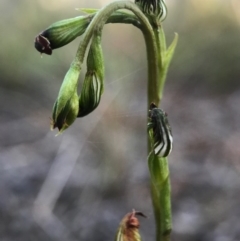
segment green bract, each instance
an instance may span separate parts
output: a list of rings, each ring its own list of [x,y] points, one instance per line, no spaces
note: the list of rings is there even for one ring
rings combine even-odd
[[[95,72],[87,72],[85,77],[84,81],[79,100],[79,108],[78,117],[82,117],[87,115],[93,111],[99,104],[101,97],[101,83],[97,77]]]
[[[99,80],[101,84],[101,93],[103,92],[104,82],[104,71],[105,73],[104,65],[104,61],[101,43],[101,33],[96,32],[93,37],[92,40],[88,55],[87,60],[87,71],[95,72],[97,77]]]
[[[91,45],[89,51],[87,61],[87,71],[83,84],[79,100],[79,110],[78,117],[81,117],[85,116],[93,111],[99,104],[104,87],[104,62],[101,44],[101,38],[100,34],[95,33],[93,37]]]
[[[79,101],[77,93],[77,85],[80,72],[79,67],[79,66],[73,63],[71,67],[65,76],[64,80],[61,87],[57,100],[56,100],[53,108],[52,121],[52,129],[56,128],[57,127],[58,128],[60,133],[64,131],[66,129],[73,123],[76,118],[78,114],[79,106]]]

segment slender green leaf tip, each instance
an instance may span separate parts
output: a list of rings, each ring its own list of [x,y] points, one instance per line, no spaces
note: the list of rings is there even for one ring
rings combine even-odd
[[[167,70],[169,66],[169,64],[170,64],[176,48],[178,41],[178,35],[176,32],[174,38],[172,42],[166,51],[164,59],[164,66]]]

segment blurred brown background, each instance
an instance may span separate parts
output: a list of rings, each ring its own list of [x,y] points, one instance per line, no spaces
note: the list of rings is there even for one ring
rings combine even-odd
[[[101,7],[111,1],[71,1],[28,0],[14,1],[2,0],[0,11],[1,44],[0,53],[0,210],[0,241],[86,240],[91,241],[114,240],[114,236],[121,218],[134,207],[147,215],[148,219],[141,220],[141,232],[143,240],[154,240],[154,221],[149,190],[149,177],[147,165],[146,133],[147,109],[146,85],[147,75],[145,46],[141,33],[132,26],[120,25],[107,25],[104,30],[103,39],[106,67],[106,80],[105,91],[99,108],[87,117],[78,120],[62,135],[55,137],[56,131],[50,132],[49,128],[52,107],[64,76],[74,56],[80,39],[61,49],[54,51],[52,56],[41,56],[33,47],[34,37],[53,22],[78,15],[76,7]],[[172,188],[173,226],[172,241],[240,241],[240,110],[240,0],[166,0],[168,8],[168,16],[164,23],[168,44],[172,41],[175,32],[179,33],[179,41],[173,61],[170,67],[162,104],[162,108],[168,113],[174,136],[174,149],[169,158]]]

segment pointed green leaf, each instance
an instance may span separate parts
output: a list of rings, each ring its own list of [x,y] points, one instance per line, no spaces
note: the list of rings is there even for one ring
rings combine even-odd
[[[80,11],[84,13],[89,14],[96,13],[99,9],[85,8],[76,8],[77,11]]]
[[[174,54],[175,49],[177,45],[178,39],[178,34],[175,34],[174,40],[173,40],[171,44],[168,48],[164,53],[165,54],[160,53],[162,57],[162,64],[159,70],[161,74],[159,84],[160,82],[159,89],[159,98],[162,99],[164,87],[165,82],[169,66],[171,61]]]
[[[164,63],[164,68],[167,70],[174,54],[175,49],[177,45],[178,39],[178,35],[176,32],[175,35],[174,39],[171,44],[168,48],[165,54]]]
[[[159,35],[160,47],[160,51],[162,55],[162,57],[164,56],[167,49],[166,44],[166,40],[164,31],[162,26],[160,26],[159,29]]]

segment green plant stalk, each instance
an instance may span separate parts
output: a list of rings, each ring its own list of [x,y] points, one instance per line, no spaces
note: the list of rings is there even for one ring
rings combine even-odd
[[[150,172],[151,180],[151,188],[152,200],[154,209],[156,224],[156,241],[170,241],[170,235],[172,226],[171,215],[171,195],[170,182],[169,173],[168,162],[167,158],[163,158],[159,157],[152,153],[151,153],[148,159],[148,163]]]
[[[156,241],[170,241],[170,235],[172,227],[171,200],[170,176],[168,162],[167,158],[159,157],[155,155],[150,151],[152,150],[150,140],[149,138],[149,143],[148,145],[150,154],[148,160],[149,169],[151,178],[151,192],[156,224]],[[162,26],[158,26],[158,27],[154,29],[154,33],[157,45],[158,53],[158,60],[157,58],[158,67],[159,79],[157,87],[158,92],[150,91],[148,96],[148,100],[149,104],[155,100],[157,101],[153,102],[158,106],[159,106],[163,96],[163,92],[168,69],[170,63],[177,43],[177,35],[172,43],[167,50],[165,36]],[[151,86],[151,79],[149,79],[150,84]]]
[[[112,13],[120,9],[127,9],[133,12],[137,17],[142,26],[141,29],[144,36],[147,50],[148,66],[148,79],[152,80],[148,82],[148,93],[154,93],[150,96],[158,96],[158,85],[159,77],[158,79],[157,52],[157,46],[155,40],[154,33],[151,25],[146,17],[138,7],[134,3],[127,1],[118,1],[109,4],[98,11],[98,12],[94,17],[88,27],[85,33],[84,38],[81,42],[78,48],[76,56],[73,62],[80,66],[82,65],[87,47],[90,41],[94,31],[101,31],[104,25]],[[151,100],[157,102],[155,98]]]
[[[143,33],[147,49],[148,71],[148,103],[155,102],[153,103],[159,104],[160,100],[161,85],[163,87],[159,81],[165,79],[160,75],[164,72],[161,71],[162,63],[162,53],[160,43],[159,35],[154,32],[148,20],[135,4],[128,2],[120,1],[122,2],[117,2],[111,3],[102,9],[96,14],[85,33],[85,36],[77,52],[76,59],[82,63],[83,61],[86,49],[94,31],[101,31],[104,25],[113,12],[119,9],[126,9],[130,10],[138,17],[142,27],[141,29]],[[170,196],[170,190],[168,166],[167,160],[164,158],[163,160],[152,162],[158,164],[156,170],[158,174],[164,181],[161,181],[159,185],[156,185],[151,173],[151,168],[150,170],[152,189],[152,197],[156,222],[156,241],[165,241],[169,240],[169,235],[171,227],[171,219]],[[167,179],[163,179],[165,173],[167,173]],[[160,164],[164,164],[161,168]],[[96,23],[98,27],[96,29]]]
[[[151,164],[151,159],[149,159],[149,167],[151,178],[151,191],[154,210],[156,223],[156,241],[170,241],[171,219],[171,201],[170,182],[170,178],[167,158],[159,158],[155,157]],[[162,26],[160,26],[154,30],[154,33],[157,44],[158,52],[158,69],[159,73],[158,92],[158,102],[154,104],[160,106],[163,94],[164,85],[165,85],[166,74],[167,70],[164,70],[163,61],[164,63],[164,56],[166,49],[166,43],[164,34]],[[159,177],[160,181],[159,182],[152,176],[154,171]]]
[[[87,47],[95,31],[101,31],[104,25],[112,13],[120,9],[127,9],[133,12],[138,17],[144,37],[147,51],[148,67],[148,103],[153,102],[158,105],[160,101],[160,93],[162,93],[164,83],[166,75],[166,71],[162,71],[164,66],[163,63],[163,55],[161,47],[161,41],[159,33],[152,29],[152,27],[145,15],[141,11],[134,3],[127,1],[120,1],[111,3],[99,10],[97,14],[93,18],[87,29],[86,29],[84,37],[80,44],[75,58],[72,64],[80,68],[83,62]],[[165,241],[169,240],[169,235],[171,227],[170,189],[169,180],[168,164],[166,157],[155,160],[153,159],[149,160],[149,168],[151,177],[152,189],[152,197],[156,221],[157,241]],[[155,171],[160,181],[156,182],[153,175],[153,171]],[[161,83],[158,83],[160,79]]]
[[[158,69],[159,75],[158,88],[157,86],[158,91],[157,98],[157,102],[153,102],[158,106],[159,106],[161,101],[162,97],[160,93],[162,94],[165,81],[165,75],[163,75],[163,64],[164,54],[166,50],[166,45],[165,38],[166,37],[162,38],[163,36],[160,32],[162,28],[160,25],[157,29],[154,29],[154,33],[157,45],[158,53]]]
[[[120,11],[116,11],[108,18],[106,22],[107,24],[112,23],[118,23],[131,24],[136,27],[140,29],[141,29],[141,25],[137,18],[136,18],[134,14],[132,14]],[[79,9],[82,11],[90,14],[89,17],[89,23],[90,23],[96,14],[99,10],[100,9]]]

